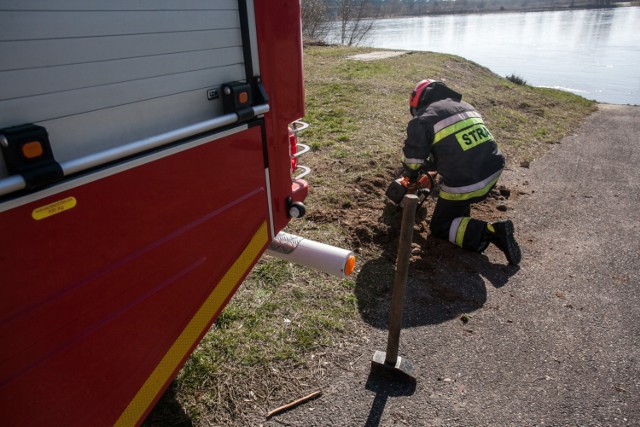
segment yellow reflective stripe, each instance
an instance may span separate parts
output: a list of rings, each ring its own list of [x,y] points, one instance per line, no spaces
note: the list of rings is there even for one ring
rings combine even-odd
[[[468,111],[456,114],[455,114],[445,119],[441,120],[434,125],[434,132],[438,132],[446,127],[451,125],[462,120],[472,117],[482,117],[477,111]]]
[[[470,219],[469,217],[464,217],[460,222],[460,223],[457,230],[455,244],[460,247],[462,248],[463,247],[463,243],[464,237],[468,223],[469,223]]]
[[[408,164],[406,163],[403,165],[410,169],[414,170],[418,170],[423,164],[424,163],[417,164],[419,163],[412,163]]]
[[[409,167],[415,167],[412,165],[418,165],[418,167],[424,163],[424,159],[416,158],[410,158],[402,157],[401,162],[405,165]]]
[[[424,160],[423,159],[411,158],[407,158],[403,157],[401,161],[402,161],[403,165],[408,168],[413,170],[417,170],[424,164]]]
[[[502,168],[488,177],[481,181],[469,185],[458,187],[450,187],[443,184],[441,187],[443,192],[454,194],[460,194],[469,193],[483,188],[489,183],[502,174]]]
[[[499,174],[485,186],[479,189],[472,192],[464,193],[450,193],[445,191],[441,189],[439,196],[440,197],[447,200],[456,201],[467,200],[475,197],[484,196],[489,190],[499,179],[500,175]]]
[[[161,389],[163,385],[169,381],[172,374],[206,327],[252,264],[260,254],[262,249],[268,241],[267,223],[263,222],[241,254],[214,289],[165,355],[122,414],[114,426],[128,426],[135,425],[141,418]]]
[[[475,124],[479,124],[483,122],[482,118],[475,118],[475,117],[460,121],[441,130],[435,134],[433,145],[437,143],[441,140],[454,133],[456,133],[466,128]]]

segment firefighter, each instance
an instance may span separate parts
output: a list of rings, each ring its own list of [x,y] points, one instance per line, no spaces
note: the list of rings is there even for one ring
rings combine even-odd
[[[422,170],[436,170],[442,178],[440,193],[430,223],[431,234],[445,239],[462,248],[480,253],[493,243],[503,252],[511,265],[518,265],[521,259],[521,251],[514,237],[514,226],[510,220],[489,223],[470,217],[470,205],[484,199],[497,182],[504,168],[505,160],[492,135],[473,106],[461,100],[462,96],[441,82],[433,80],[421,80],[410,95],[410,110],[413,117],[408,123],[407,134],[403,149],[404,176],[414,183]]]

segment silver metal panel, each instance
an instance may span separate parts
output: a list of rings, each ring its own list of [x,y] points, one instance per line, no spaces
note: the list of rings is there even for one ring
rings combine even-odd
[[[202,89],[175,94],[171,96],[123,105],[41,122],[39,124],[47,128],[51,141],[55,141],[55,154],[58,161],[63,162],[149,137],[216,117],[222,114],[222,106],[218,103],[209,103]],[[114,143],[113,136],[116,132],[119,139]],[[92,141],[88,145],[85,141]]]
[[[240,32],[236,29],[215,29],[198,32],[195,36],[192,32],[174,33],[139,34],[100,37],[98,41],[94,38],[79,38],[15,41],[0,41],[0,71],[7,70],[22,70],[30,68],[51,67],[72,64],[78,64],[184,52],[213,50],[228,47],[240,47],[242,43]]]
[[[120,35],[154,33],[181,32],[185,31],[194,32],[202,30],[235,28],[239,26],[238,12],[229,10],[165,11],[156,11],[128,10],[123,11],[4,11],[0,16],[0,40],[9,41],[60,38],[95,37]]]
[[[112,85],[133,80],[148,79],[198,71],[215,74],[219,68],[242,64],[243,60],[241,51],[236,48],[221,48],[216,49],[121,59],[51,67],[9,71],[3,72],[0,82],[0,100],[39,95],[50,94],[55,98],[59,93],[69,91],[106,85]],[[173,89],[166,87],[166,92],[171,93]],[[199,84],[196,89],[204,86]]]
[[[215,86],[226,81],[235,80],[239,76],[244,76],[244,70],[241,64],[217,69],[215,74],[212,70],[200,70],[152,78],[140,79],[105,85],[83,88],[50,94],[9,99],[1,102],[0,126],[8,126],[14,124],[29,122],[40,122],[72,115],[154,99],[162,103],[164,97],[178,94],[196,89],[201,89],[200,96],[206,100],[206,88]],[[182,105],[166,106],[178,110]],[[216,75],[221,76],[220,80],[215,80]]]
[[[182,0],[178,1],[172,0],[120,0],[98,1],[76,0],[31,0],[27,1],[23,0],[0,0],[0,10],[22,11],[29,10],[49,10],[54,11],[77,10],[99,11],[108,10],[198,10],[202,9],[211,10],[237,9],[237,0]]]
[[[245,79],[239,14],[237,0],[189,0],[178,2],[167,0],[105,0],[88,2],[84,0],[0,0],[0,127],[36,122],[48,129],[54,154],[59,162],[66,162],[214,118],[222,114],[221,100],[207,100],[207,89],[216,89],[223,83]],[[0,178],[8,174],[0,155]],[[250,22],[251,39],[255,42],[255,23]],[[253,2],[249,1],[250,15],[253,19]],[[257,49],[252,55],[257,67]]]

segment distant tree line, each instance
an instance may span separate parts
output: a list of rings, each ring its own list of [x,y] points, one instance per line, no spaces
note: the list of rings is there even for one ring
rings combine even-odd
[[[416,16],[432,14],[497,12],[502,11],[525,11],[574,8],[603,7],[612,7],[612,0],[301,0],[303,32],[307,39],[324,40],[329,32],[338,28],[338,41],[343,44],[356,45],[368,34],[377,18],[400,16]]]
[[[611,6],[611,0],[369,0],[369,9],[374,16],[383,17],[451,13],[467,13],[528,10],[545,10],[559,8],[582,7],[596,7]],[[330,5],[335,1],[327,0],[326,2]]]

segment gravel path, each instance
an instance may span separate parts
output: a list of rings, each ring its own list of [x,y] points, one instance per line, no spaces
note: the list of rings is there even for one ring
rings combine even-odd
[[[503,255],[491,247],[485,256],[459,252],[459,266],[440,270],[436,261],[432,274],[411,273],[399,353],[417,367],[416,385],[392,382],[370,374],[370,362],[374,352],[386,349],[388,304],[382,305],[376,313],[362,314],[361,332],[350,341],[335,346],[338,357],[326,364],[322,397],[270,419],[255,419],[255,425],[344,426],[640,426],[640,288],[640,142],[640,107],[601,105],[580,130],[527,169],[507,171],[502,182],[520,194],[506,214],[513,219],[524,258],[519,268],[506,266]],[[375,265],[375,261],[363,266],[359,278]],[[460,320],[464,312],[470,317],[466,323]]]

